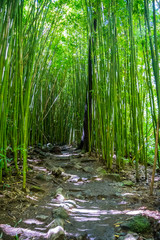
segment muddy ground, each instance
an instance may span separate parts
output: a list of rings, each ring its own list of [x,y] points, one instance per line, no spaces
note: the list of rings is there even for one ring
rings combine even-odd
[[[156,174],[154,195],[149,197],[149,185],[152,169],[148,167],[148,180],[144,180],[144,168],[140,167],[141,182],[135,183],[135,172],[132,167],[127,166],[121,173],[114,172],[110,173],[106,173],[104,164],[96,158],[94,154],[90,156],[82,153],[69,146],[62,146],[58,154],[47,152],[43,152],[42,149],[31,149],[29,154],[28,165],[29,169],[27,181],[27,192],[25,193],[21,190],[22,186],[22,177],[13,176],[7,179],[0,187],[0,239],[21,239],[25,240],[29,239],[78,240],[112,240],[116,239],[123,240],[143,240],[160,239],[160,219],[159,204],[160,190],[159,173]],[[125,224],[136,215],[141,215],[146,216],[152,227],[143,233],[131,231]]]

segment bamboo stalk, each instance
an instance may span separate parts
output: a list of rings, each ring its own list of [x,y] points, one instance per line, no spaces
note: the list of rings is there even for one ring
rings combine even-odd
[[[155,152],[154,161],[152,175],[150,187],[150,195],[153,195],[153,192],[154,180],[156,168],[157,157],[158,149],[158,145],[159,131],[159,118],[157,121],[157,126],[156,137],[155,148]]]

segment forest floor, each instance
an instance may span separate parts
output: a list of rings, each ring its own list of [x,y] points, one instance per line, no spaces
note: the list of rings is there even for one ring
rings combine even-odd
[[[5,183],[0,186],[0,239],[21,239],[25,240],[29,239],[76,240],[145,240],[160,239],[160,221],[159,202],[160,192],[159,188],[160,184],[160,176],[156,173],[154,197],[149,196],[149,185],[152,169],[148,167],[148,182],[144,178],[144,170],[142,166],[140,167],[141,175],[141,179],[139,183],[135,183],[135,172],[132,167],[127,166],[120,174],[113,170],[113,173],[107,173],[104,164],[96,158],[94,154],[90,156],[82,153],[69,146],[63,146],[59,154],[48,153],[36,148],[30,150],[28,162],[29,170],[27,180],[27,192],[25,193],[21,190],[22,186],[22,179],[15,176],[5,179]],[[142,221],[142,225],[136,226],[136,216],[143,216]]]

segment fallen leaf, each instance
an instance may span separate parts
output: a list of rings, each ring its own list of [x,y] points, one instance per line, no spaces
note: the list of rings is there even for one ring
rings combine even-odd
[[[70,221],[66,220],[67,223],[72,223]]]
[[[120,227],[120,225],[118,224],[116,225],[114,226],[116,227]]]
[[[117,238],[119,238],[119,235],[113,235]]]

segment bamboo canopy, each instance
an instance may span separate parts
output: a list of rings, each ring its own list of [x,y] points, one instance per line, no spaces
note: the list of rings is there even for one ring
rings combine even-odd
[[[97,155],[104,160],[108,169],[112,170],[113,164],[113,156],[116,155],[116,166],[118,170],[122,169],[127,161],[136,169],[136,180],[138,181],[140,176],[139,169],[139,164],[143,164],[145,168],[145,174],[147,179],[147,163],[150,157],[153,162],[156,134],[157,120],[160,116],[159,54],[160,8],[156,1],[144,0],[110,0],[106,1],[100,0],[78,0],[67,1],[59,0],[55,1],[37,0],[2,0],[0,4],[0,183],[5,175],[12,174],[9,164],[13,160],[17,174],[23,174],[23,189],[26,189],[27,161],[27,155],[28,147],[46,143],[67,144],[79,144],[83,133],[85,134],[85,143],[82,148],[90,152],[95,151]],[[13,152],[13,159],[9,157],[9,152]]]

